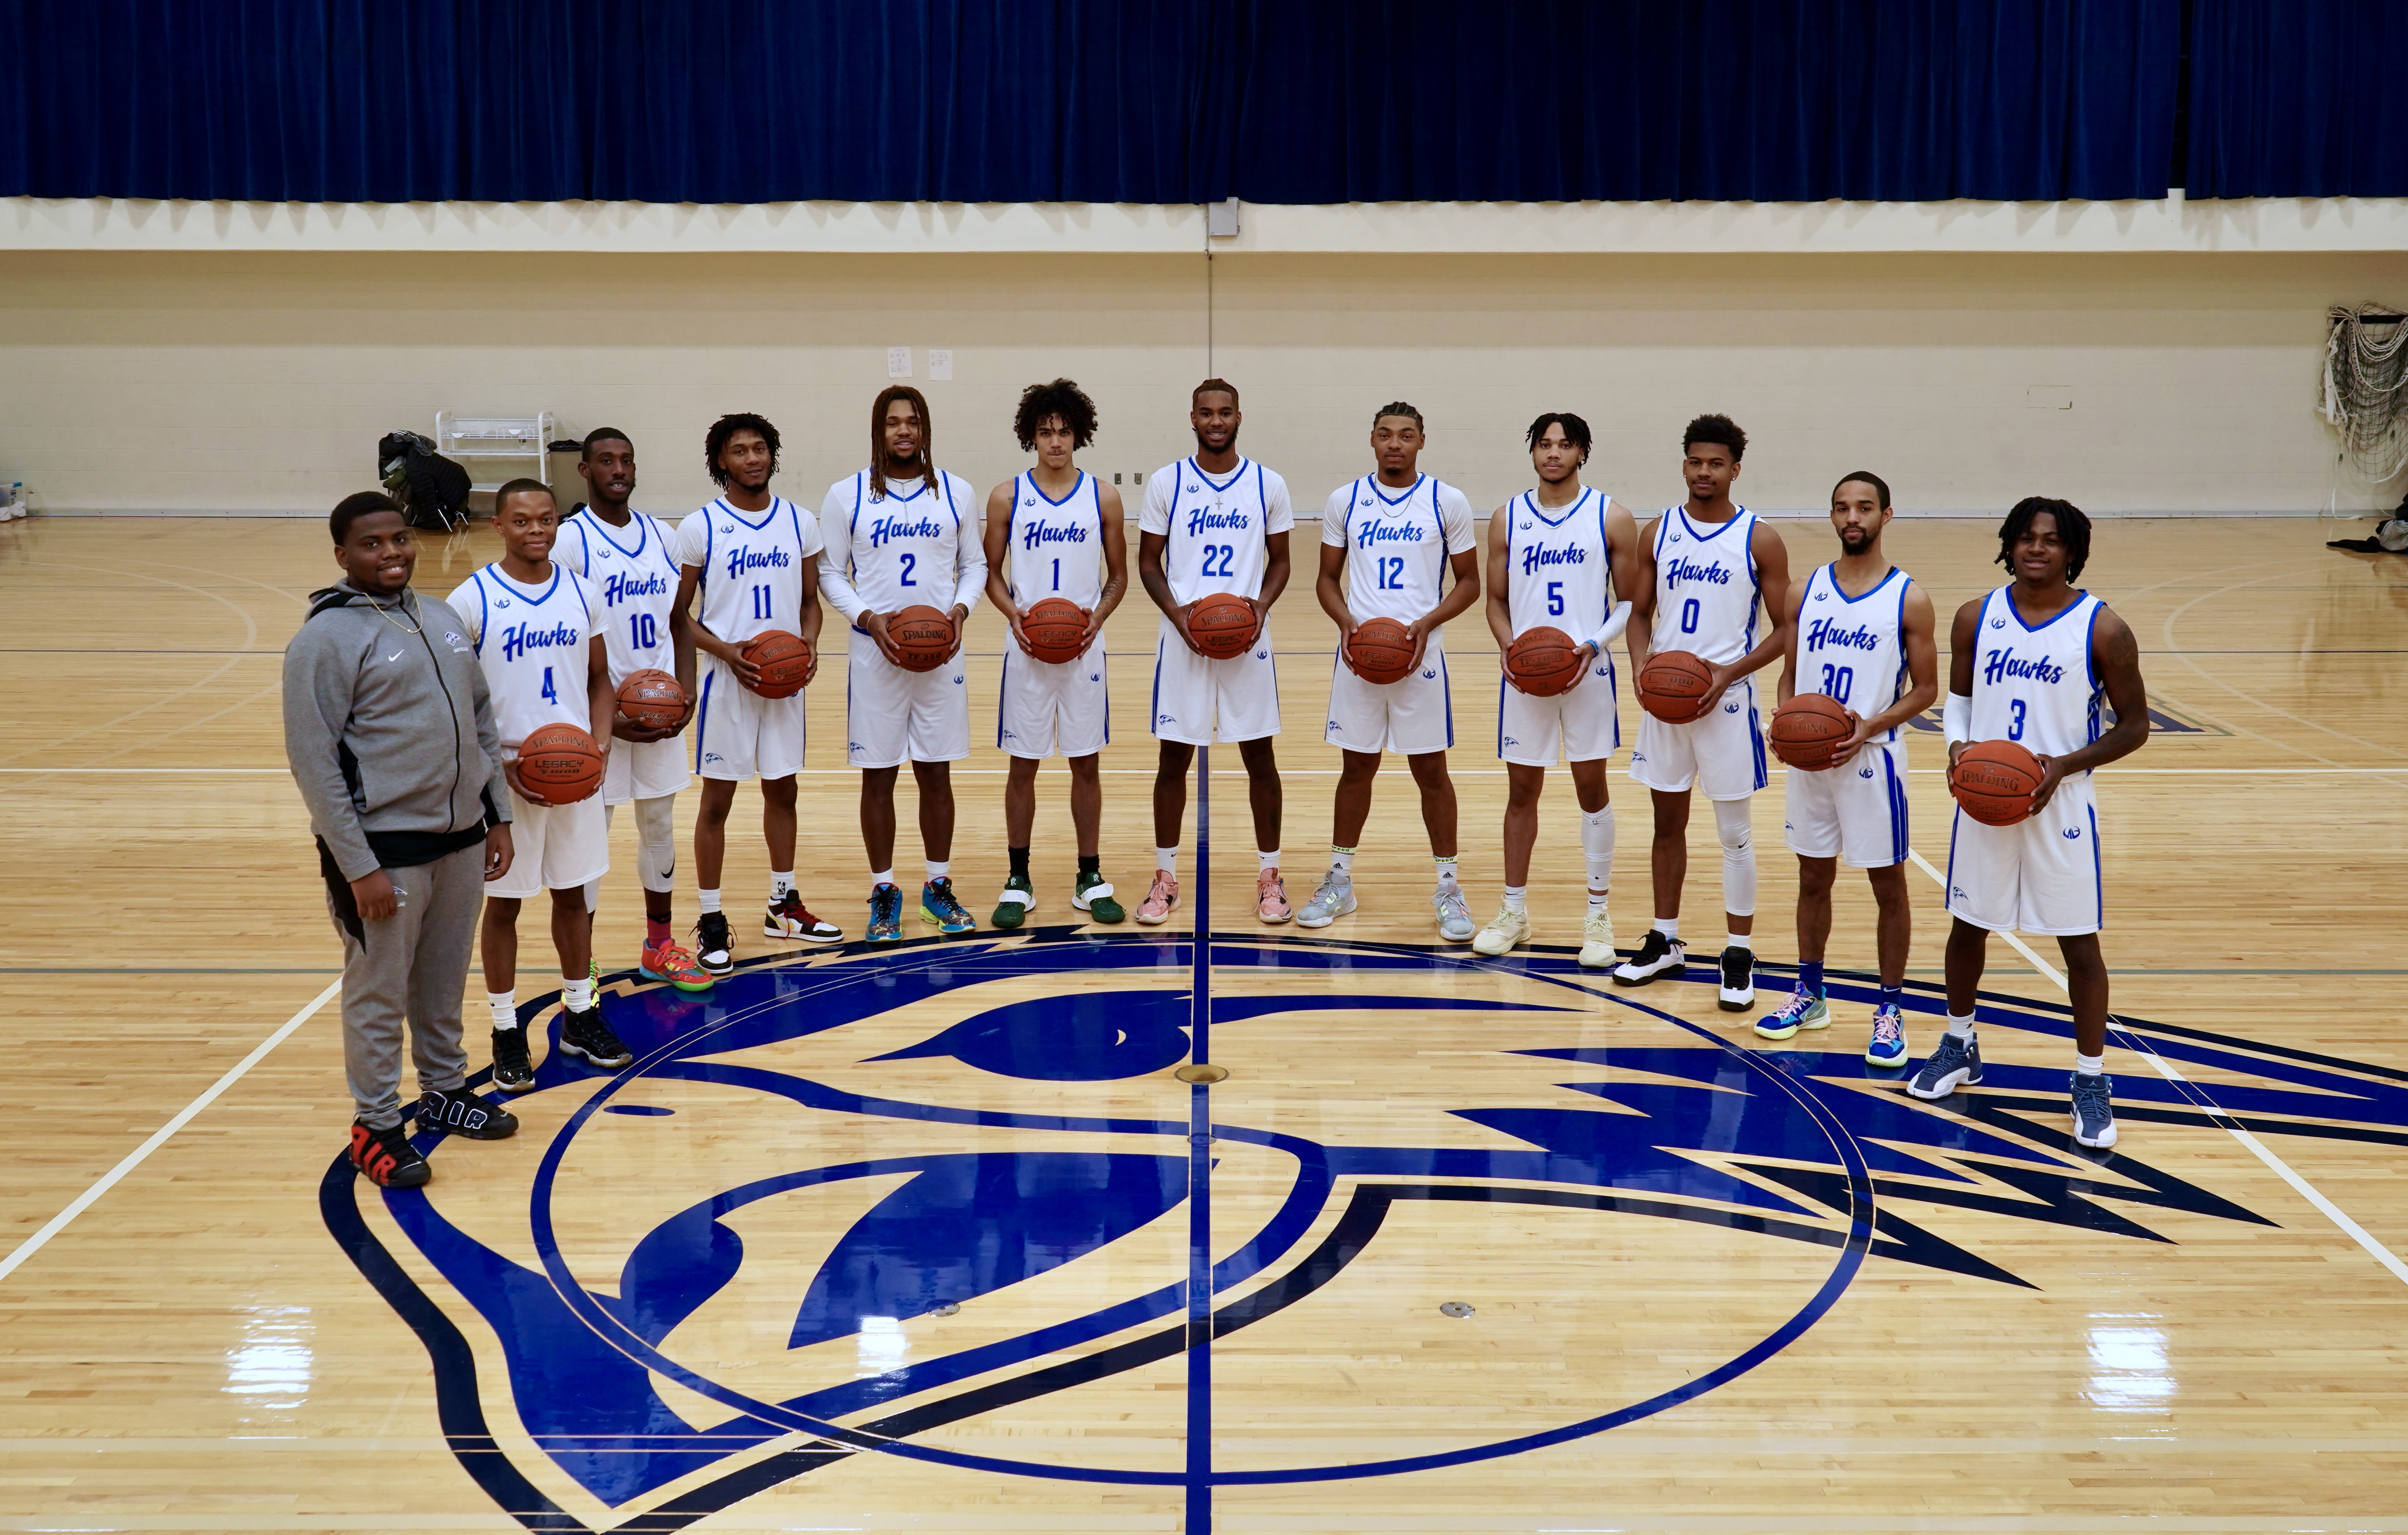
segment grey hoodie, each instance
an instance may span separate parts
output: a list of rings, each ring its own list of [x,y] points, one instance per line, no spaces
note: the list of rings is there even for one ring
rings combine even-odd
[[[283,655],[283,712],[288,760],[326,858],[348,882],[378,869],[427,862],[482,838],[486,825],[509,819],[509,801],[487,685],[462,622],[446,604],[405,589],[397,602],[371,598],[345,582],[312,594],[310,612]]]

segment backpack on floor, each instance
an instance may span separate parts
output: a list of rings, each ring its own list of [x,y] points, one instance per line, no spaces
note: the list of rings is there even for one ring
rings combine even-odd
[[[407,524],[419,529],[451,532],[466,526],[471,478],[466,468],[437,453],[433,440],[416,433],[397,432],[381,437],[378,449],[379,470],[385,490],[404,505]]]

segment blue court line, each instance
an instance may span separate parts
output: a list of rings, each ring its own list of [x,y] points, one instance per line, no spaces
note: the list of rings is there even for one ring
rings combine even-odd
[[[1200,1081],[1190,1085],[1190,1262],[1187,1285],[1186,1482],[1184,1530],[1190,1535],[1208,1535],[1211,1528],[1211,1353],[1213,1281],[1209,1200],[1211,1150],[1210,1085]],[[1195,902],[1191,909],[1191,1062],[1200,1066],[1210,1060],[1210,745],[1198,745],[1196,761],[1197,832]]]

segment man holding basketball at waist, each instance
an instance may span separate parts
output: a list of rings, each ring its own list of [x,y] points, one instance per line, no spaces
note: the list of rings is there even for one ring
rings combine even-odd
[[[1148,925],[1162,923],[1179,902],[1177,863],[1195,746],[1234,740],[1246,771],[1258,860],[1256,917],[1265,923],[1286,923],[1293,916],[1280,872],[1283,793],[1271,738],[1281,730],[1276,674],[1267,615],[1288,583],[1293,513],[1285,480],[1236,450],[1242,419],[1237,388],[1211,377],[1192,391],[1190,418],[1197,451],[1151,476],[1140,515],[1140,578],[1162,613],[1151,701],[1151,729],[1160,743],[1154,800],[1155,876],[1135,919]],[[1254,609],[1254,641],[1234,654],[1215,655],[1199,647],[1188,622],[1201,599],[1226,593]]]
[[[1437,871],[1432,903],[1440,933],[1449,942],[1469,941],[1474,931],[1457,877],[1456,802],[1444,754],[1453,744],[1451,700],[1442,640],[1443,622],[1468,608],[1479,594],[1471,509],[1460,490],[1418,472],[1417,458],[1426,439],[1422,415],[1407,402],[1395,402],[1376,411],[1369,438],[1378,470],[1331,493],[1325,507],[1316,595],[1340,632],[1324,738],[1344,754],[1334,803],[1330,869],[1297,918],[1299,927],[1319,928],[1356,909],[1350,871],[1383,750],[1404,752],[1416,785]],[[1401,677],[1374,684],[1359,674],[1350,649],[1361,626],[1380,618],[1403,625],[1412,648]]]
[[[1678,920],[1687,864],[1686,833],[1693,786],[1713,803],[1722,854],[1726,937],[1720,952],[1719,1007],[1741,1011],[1754,1003],[1752,930],[1758,877],[1751,832],[1750,797],[1770,783],[1752,675],[1784,655],[1789,608],[1785,547],[1777,533],[1730,497],[1746,445],[1746,435],[1727,417],[1711,413],[1695,419],[1684,431],[1683,472],[1689,491],[1685,505],[1664,512],[1641,533],[1632,590],[1636,607],[1627,636],[1635,675],[1642,673],[1655,651],[1688,651],[1707,666],[1704,712],[1685,723],[1670,723],[1651,712],[1642,718],[1628,774],[1651,791],[1653,809],[1652,876],[1656,919],[1638,954],[1612,972],[1616,984],[1638,987],[1685,969]],[[1756,636],[1758,599],[1770,622],[1761,641]]]
[[[1947,1033],[1908,1083],[1914,1096],[1934,1100],[1984,1078],[1973,1023],[1990,931],[2055,935],[2064,962],[2075,1031],[2075,1069],[2069,1085],[2075,1140],[2087,1147],[2115,1144],[2111,1080],[2103,1071],[2110,983],[2097,935],[2103,926],[2101,863],[2092,771],[2138,750],[2150,730],[2136,639],[2127,624],[2095,597],[2071,586],[2086,567],[2092,533],[2087,517],[2068,502],[2032,496],[2018,503],[2001,524],[1999,558],[2013,582],[1960,607],[1953,620],[1951,680],[1943,715],[1953,778],[1970,745],[2010,741],[2037,757],[2041,771],[2027,817],[2007,825],[1985,825],[1959,807],[1951,825],[1946,906],[1954,920],[1946,946]],[[2101,702],[2114,709],[2115,723],[2101,731]]]
[[[1616,963],[1608,902],[1616,828],[1604,769],[1619,739],[1616,689],[1610,647],[1625,630],[1632,611],[1627,586],[1633,569],[1638,529],[1632,513],[1606,493],[1582,485],[1581,471],[1591,452],[1591,429],[1577,414],[1555,411],[1536,418],[1526,439],[1540,484],[1495,511],[1489,522],[1485,616],[1503,653],[1532,630],[1554,629],[1574,643],[1578,679],[1562,692],[1541,698],[1522,689],[1510,664],[1502,668],[1498,752],[1507,765],[1509,794],[1503,827],[1505,888],[1498,914],[1473,940],[1477,953],[1503,956],[1532,935],[1526,897],[1545,772],[1561,756],[1568,761],[1580,808],[1588,901],[1578,963],[1598,970]]]
[[[991,920],[997,929],[1018,928],[1038,903],[1029,870],[1038,763],[1059,748],[1069,768],[1079,868],[1070,904],[1102,923],[1119,923],[1126,914],[1100,870],[1100,749],[1109,743],[1108,671],[1101,630],[1126,590],[1125,514],[1119,491],[1076,467],[1072,455],[1094,440],[1096,407],[1073,381],[1061,377],[1023,391],[1013,427],[1023,449],[1038,454],[1037,466],[991,490],[983,519],[987,591],[1010,628],[1011,646],[1003,658],[996,744],[1010,755],[1004,805],[1010,874]],[[1055,599],[1078,610],[1082,627],[1078,653],[1064,661],[1039,659],[1022,627],[1031,607]]]
[[[1899,729],[1928,708],[1938,694],[1933,610],[1928,594],[1883,553],[1882,534],[1892,517],[1890,488],[1872,473],[1859,470],[1833,487],[1830,517],[1842,547],[1841,557],[1797,584],[1779,697],[1784,706],[1798,694],[1818,694],[1844,709],[1849,731],[1821,768],[1785,768],[1785,841],[1799,861],[1798,986],[1786,1004],[1754,1026],[1757,1036],[1776,1041],[1828,1027],[1823,965],[1831,922],[1831,892],[1840,858],[1867,872],[1879,911],[1877,940],[1879,993],[1865,1059],[1875,1067],[1897,1068],[1908,1059],[1901,991],[1913,929],[1904,868],[1909,850],[1906,748]]]
[[[988,578],[980,503],[968,480],[932,464],[932,421],[924,397],[910,386],[892,385],[878,393],[871,411],[871,466],[832,485],[822,510],[829,539],[819,559],[819,584],[853,631],[849,643],[848,760],[861,771],[860,823],[871,873],[868,940],[900,939],[902,894],[894,878],[895,788],[902,761],[913,763],[926,874],[918,901],[921,919],[947,935],[971,931],[976,924],[955,896],[949,872],[955,812],[949,765],[968,754],[968,716],[960,630]],[[898,614],[915,606],[941,611],[953,626],[952,650],[934,669],[908,668],[888,628]]]

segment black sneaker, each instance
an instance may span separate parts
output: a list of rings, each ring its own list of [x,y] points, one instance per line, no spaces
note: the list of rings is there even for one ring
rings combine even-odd
[[[582,1058],[596,1067],[614,1070],[631,1064],[633,1057],[605,1020],[598,1005],[580,1012],[563,1010],[559,1046],[566,1053]]]
[[[1685,968],[1685,950],[1678,940],[1668,938],[1660,930],[1650,927],[1637,954],[1615,968],[1612,974],[1615,984],[1629,987],[1642,986],[1664,976],[1680,976]]]
[[[695,926],[695,959],[703,971],[715,977],[730,974],[736,967],[732,952],[732,936],[724,912],[701,913]]]
[[[351,1132],[350,1158],[354,1167],[372,1183],[380,1187],[415,1187],[424,1186],[431,1177],[431,1169],[399,1125],[379,1130],[355,1120]]]
[[[1744,1011],[1755,1005],[1752,949],[1728,945],[1719,956],[1720,982],[1717,1005],[1724,1011]]]
[[[499,1140],[514,1134],[520,1127],[516,1116],[477,1095],[461,1088],[429,1091],[423,1094],[413,1111],[421,1131],[441,1130],[474,1140]]]
[[[494,1029],[491,1041],[494,1084],[506,1092],[514,1094],[527,1092],[535,1087],[534,1073],[524,1028]]]

